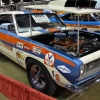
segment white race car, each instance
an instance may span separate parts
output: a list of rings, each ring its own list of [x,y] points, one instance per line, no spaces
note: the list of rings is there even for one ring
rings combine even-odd
[[[0,14],[0,52],[2,53],[26,69],[27,76],[30,83],[32,87],[46,94],[53,94],[56,89],[56,83],[60,86],[68,89],[75,92],[78,92],[83,90],[95,83],[100,81],[100,34],[81,31],[77,30],[72,31],[68,31],[66,30],[66,26],[62,21],[56,14],[57,13],[43,13],[35,12],[35,13],[19,11],[12,11],[8,12],[4,12]],[[33,6],[27,6],[24,8],[31,9],[44,9],[60,11],[61,10],[65,12],[72,12],[77,14],[78,15],[83,14],[87,14],[92,12],[95,13],[100,13],[100,10],[90,9],[84,9],[70,8],[70,10],[67,9],[69,8],[64,7],[49,5],[35,5]],[[51,22],[50,18],[55,16],[56,22]],[[78,23],[78,28],[79,26],[79,21]]]

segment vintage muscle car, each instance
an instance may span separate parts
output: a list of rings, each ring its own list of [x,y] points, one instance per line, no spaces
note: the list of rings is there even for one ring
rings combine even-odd
[[[81,15],[80,13],[80,29],[85,30],[91,31],[91,32],[95,31],[96,32],[100,32],[100,14],[96,13],[89,13],[91,14],[87,13],[89,14],[83,14]],[[76,6],[81,8],[82,10],[82,7],[88,8],[87,7],[91,8],[89,7],[95,8],[96,2],[98,1],[94,0],[56,0],[51,2],[50,3],[50,4],[63,6],[64,8],[64,6],[67,7],[74,7]],[[74,13],[58,11],[57,13],[61,18],[67,26],[68,29],[77,29],[77,24],[78,22],[77,15]],[[52,21],[54,21],[53,17],[51,20]]]
[[[76,30],[71,31],[66,30],[66,26],[62,21],[56,14],[57,13],[45,13],[37,12],[31,13],[30,10],[28,12],[18,11],[14,11],[4,12],[0,14],[0,52],[2,53],[26,69],[28,79],[32,87],[46,94],[52,94],[56,90],[56,86],[57,84],[60,86],[76,92],[81,91],[85,89],[95,83],[100,81],[100,34],[87,32],[80,30],[82,31]],[[85,14],[92,13],[90,12],[96,13],[100,12],[99,10],[89,9],[84,9],[70,8],[70,10],[69,11],[67,7],[54,6],[50,5],[36,5],[32,6],[25,6],[25,8],[30,9],[43,9],[54,10],[58,11],[61,10],[65,12],[72,12],[78,14]],[[50,17],[55,17],[56,21],[54,23],[50,21]],[[78,25],[79,27],[79,22]]]
[[[91,14],[86,14],[82,15],[84,14],[80,15],[80,28],[83,29],[90,31],[100,32],[100,14],[96,13],[89,13]],[[71,29],[73,29],[77,27],[77,24],[76,26],[74,25],[78,23],[77,16],[77,15],[69,13],[64,13],[66,14],[60,14],[59,17],[61,17],[61,18],[67,26]]]

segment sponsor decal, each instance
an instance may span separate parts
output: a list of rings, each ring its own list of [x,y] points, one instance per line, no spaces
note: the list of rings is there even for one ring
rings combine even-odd
[[[70,71],[66,66],[62,65],[56,67],[62,72],[65,73],[71,73],[71,69]]]
[[[23,54],[18,52],[16,52],[17,57],[20,59],[24,60]]]
[[[11,51],[13,51],[13,47],[9,45],[2,42],[0,42],[0,45],[5,48]]]
[[[45,56],[45,58],[44,63],[48,65],[53,67],[54,65],[54,55],[51,53],[47,53]]]
[[[19,42],[17,42],[16,46],[21,49],[23,49],[23,43]]]
[[[59,74],[54,74],[54,79],[58,81],[60,81],[60,79]]]
[[[19,64],[23,65],[24,63],[24,56],[22,51],[18,50],[16,53],[17,60]]]
[[[40,55],[41,53],[41,48],[34,46],[33,47],[33,53]]]
[[[31,47],[25,44],[24,45],[23,49],[27,51],[30,51],[31,49]]]
[[[60,78],[58,73],[54,71],[52,71],[53,76],[54,80],[59,81],[60,81]]]

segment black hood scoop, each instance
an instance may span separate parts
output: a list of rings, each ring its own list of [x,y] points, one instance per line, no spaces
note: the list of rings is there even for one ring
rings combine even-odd
[[[65,7],[81,7],[79,8],[84,7],[90,7],[94,8],[97,2],[97,0],[66,0]]]

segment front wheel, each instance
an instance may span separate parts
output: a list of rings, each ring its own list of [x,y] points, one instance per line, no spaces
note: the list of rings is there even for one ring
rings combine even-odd
[[[27,75],[30,85],[37,90],[42,92],[48,95],[53,94],[54,93],[56,89],[56,85],[51,77],[49,73],[43,64],[38,61],[34,59],[29,59],[27,62]]]

